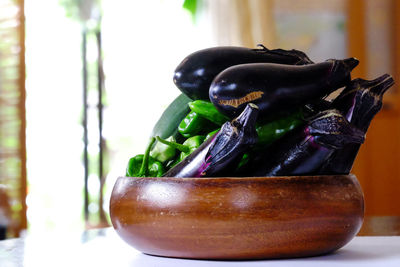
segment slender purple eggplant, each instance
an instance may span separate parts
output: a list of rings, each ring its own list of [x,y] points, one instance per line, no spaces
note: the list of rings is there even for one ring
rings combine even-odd
[[[302,175],[313,175],[320,167],[327,158],[338,148],[340,148],[350,143],[362,143],[364,140],[364,133],[353,126],[347,121],[341,113],[334,109],[321,112],[314,117],[310,118],[304,127],[300,127],[288,133],[265,150],[252,155],[250,160],[246,167],[240,173],[247,176],[279,176]]]
[[[356,127],[365,133],[366,133],[371,122],[375,115],[379,112],[382,107],[382,99],[384,94],[394,83],[393,79],[390,75],[386,74],[372,80],[356,79],[351,82],[332,103],[332,107],[336,108],[343,114],[345,114],[347,120],[351,122]],[[359,150],[361,144],[349,144],[348,146],[336,150],[322,166],[318,173],[321,174],[349,174]]]
[[[306,104],[317,101],[335,90],[348,84],[351,80],[350,76],[352,69],[356,67],[359,61],[355,57],[342,60],[336,60],[332,59],[319,63],[299,66],[267,63],[255,63],[238,65],[230,67],[221,72],[213,81],[210,88],[209,95],[211,101],[221,113],[231,118],[236,117],[250,101],[260,107],[260,117],[276,117],[278,113],[286,113]]]
[[[209,88],[213,79],[223,70],[231,66],[247,63],[275,63],[295,65],[312,64],[313,62],[309,59],[305,53],[297,50],[291,50],[275,49],[271,50],[261,45],[259,49],[252,49],[241,47],[215,47],[201,50],[191,54],[184,59],[178,66],[175,71],[173,81],[180,90],[189,97],[195,100],[199,99],[208,100],[209,96]]]
[[[258,111],[258,107],[250,103],[238,117],[230,122],[223,124],[220,131],[215,134],[205,142],[198,148],[182,161],[163,175],[165,177],[211,177],[221,175],[225,175],[234,169],[248,148],[257,142],[256,122]]]
[[[308,104],[303,107],[304,117],[311,117],[317,114],[322,111],[329,110],[327,109],[332,109],[332,102],[328,100],[324,99],[322,99],[317,102],[312,103]]]
[[[394,85],[394,80],[389,74],[385,74],[373,80],[356,79],[351,82],[332,103],[332,107],[338,110],[347,116],[345,118],[358,128],[366,132],[373,118],[382,108],[382,101],[384,93],[392,86]]]

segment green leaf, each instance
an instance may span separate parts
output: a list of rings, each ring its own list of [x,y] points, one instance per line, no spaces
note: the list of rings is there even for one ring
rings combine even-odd
[[[185,0],[183,4],[183,8],[189,11],[192,16],[192,18],[195,18],[196,13],[197,9],[197,0]]]

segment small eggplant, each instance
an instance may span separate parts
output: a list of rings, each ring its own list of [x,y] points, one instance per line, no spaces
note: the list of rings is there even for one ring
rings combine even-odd
[[[332,109],[332,102],[328,100],[324,99],[322,99],[317,102],[311,103],[304,106],[302,110],[304,114],[304,117],[311,117],[317,114],[322,111],[329,110],[327,109]]]
[[[340,111],[341,113],[346,115],[347,120],[351,122],[357,128],[366,133],[373,118],[380,110],[382,106],[382,101],[383,95],[394,83],[393,79],[390,75],[386,74],[372,80],[356,79],[351,82],[332,103],[332,106]],[[360,147],[360,144],[349,144],[348,146],[336,150],[323,165],[319,171],[319,174],[348,174],[350,171]]]
[[[276,113],[284,113],[309,103],[315,102],[335,90],[346,85],[350,80],[350,74],[353,68],[357,66],[359,61],[355,57],[342,60],[328,60],[324,62],[314,64],[298,66],[267,63],[257,63],[237,65],[228,68],[221,72],[213,81],[210,88],[209,95],[211,101],[221,113],[231,118],[237,116],[249,102],[253,103],[259,106],[260,110],[260,117],[276,116]]]
[[[321,112],[317,116],[310,118],[305,126],[297,128],[287,134],[263,151],[253,154],[246,167],[241,173],[247,176],[279,176],[302,175],[310,175],[314,174],[328,157],[332,154],[334,150],[350,143],[362,143],[364,140],[364,133],[353,126],[337,111],[333,109]]]
[[[393,79],[389,74],[385,74],[373,80],[356,79],[351,82],[332,103],[332,107],[339,110],[343,114],[345,114],[348,121],[358,128],[366,132],[374,116],[379,112],[382,107],[382,101],[384,93],[395,83]]]
[[[202,99],[207,101],[209,97],[209,88],[213,79],[223,70],[231,66],[247,63],[275,63],[297,65],[309,64],[314,63],[303,52],[295,50],[288,50],[278,49],[270,50],[260,44],[261,49],[252,49],[240,47],[215,47],[201,50],[191,54],[184,59],[178,66],[175,71],[173,80],[177,87],[186,95],[194,100]]]
[[[234,166],[239,162],[243,155],[249,147],[257,142],[257,133],[255,128],[258,111],[258,107],[250,102],[246,107],[242,113],[235,119],[222,125],[221,130],[208,139],[198,148],[187,157],[163,175],[165,177],[210,177],[225,174],[230,171],[234,170]]]

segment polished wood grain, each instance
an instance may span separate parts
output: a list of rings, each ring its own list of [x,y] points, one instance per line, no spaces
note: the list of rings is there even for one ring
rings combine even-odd
[[[249,259],[298,257],[318,255],[328,253],[338,249],[350,241],[360,229],[364,213],[364,203],[363,194],[355,175],[343,175],[341,176],[325,176],[238,178],[142,178],[120,177],[115,184],[110,201],[110,212],[113,225],[120,237],[137,249],[147,254],[174,257],[206,259]]]

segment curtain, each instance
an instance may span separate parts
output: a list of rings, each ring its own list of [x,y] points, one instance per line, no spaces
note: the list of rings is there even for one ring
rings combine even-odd
[[[246,1],[238,0],[222,0],[216,1],[210,0],[206,2],[208,12],[210,13],[215,39],[218,45],[230,45],[250,47],[254,47],[258,44],[262,44],[268,47],[274,48],[276,45],[276,36],[273,12],[274,0],[250,0]]]
[[[8,227],[7,236],[18,236],[21,229],[25,229],[27,225],[26,216],[26,156],[25,133],[25,63],[24,53],[25,49],[24,44],[24,1],[0,0],[0,214],[0,218],[3,229]]]

